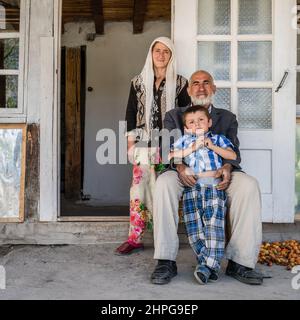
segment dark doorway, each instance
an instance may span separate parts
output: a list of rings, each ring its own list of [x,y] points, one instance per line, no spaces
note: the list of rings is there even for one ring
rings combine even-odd
[[[61,199],[61,217],[99,217],[110,216],[114,217],[123,216],[128,216],[129,206],[95,206],[89,205],[90,196],[83,193],[84,170],[85,132],[86,94],[86,65],[87,61],[86,52],[86,46],[80,46],[82,47],[70,48],[63,47],[61,54],[61,179],[60,183]]]

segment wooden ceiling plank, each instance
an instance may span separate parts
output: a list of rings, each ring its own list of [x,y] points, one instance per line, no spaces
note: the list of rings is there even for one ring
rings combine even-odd
[[[148,0],[134,0],[133,15],[133,33],[135,34],[142,33],[144,25],[146,12],[147,10]]]
[[[97,11],[99,16],[99,0],[63,0],[63,23],[74,22],[98,21],[98,24],[103,27],[98,27],[96,28],[104,31],[104,21],[131,21],[135,18],[133,25],[136,25],[134,32],[137,33],[142,32],[143,24],[142,19],[144,15],[144,21],[154,21],[158,20],[163,21],[171,21],[171,0],[147,0],[146,13],[139,16],[139,12],[137,6],[144,6],[144,0],[102,0],[103,8],[100,12],[100,24],[97,15]],[[102,22],[101,12],[103,16],[103,25]],[[97,33],[101,34],[98,29]]]

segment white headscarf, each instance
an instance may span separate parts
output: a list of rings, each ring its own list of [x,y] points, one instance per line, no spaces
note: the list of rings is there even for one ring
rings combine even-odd
[[[175,49],[174,45],[170,39],[166,37],[159,37],[154,40],[150,46],[149,50],[144,67],[141,73],[146,92],[146,101],[145,108],[146,120],[146,124],[147,130],[150,126],[150,119],[151,111],[153,103],[153,92],[154,76],[155,76],[153,68],[152,51],[154,46],[158,41],[168,47],[172,54],[166,70],[166,88],[165,86],[166,94],[166,113],[175,107],[176,90],[177,74],[177,69],[176,62]]]

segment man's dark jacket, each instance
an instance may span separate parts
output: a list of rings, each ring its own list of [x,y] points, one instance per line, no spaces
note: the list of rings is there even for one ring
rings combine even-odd
[[[239,165],[241,160],[240,156],[239,145],[239,141],[237,135],[238,127],[238,123],[234,114],[229,111],[211,106],[211,110],[212,126],[210,130],[213,134],[221,134],[227,137],[231,141],[234,146],[234,150],[237,155],[237,160],[223,160],[223,163],[228,163],[232,164],[234,170],[241,170],[241,167]],[[183,118],[182,118],[184,111],[190,106],[188,106],[184,108],[176,108],[166,113],[164,121],[164,128],[170,131],[174,129],[180,129],[184,133]]]

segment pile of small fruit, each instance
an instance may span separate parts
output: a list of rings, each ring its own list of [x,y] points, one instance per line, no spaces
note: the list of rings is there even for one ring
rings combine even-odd
[[[289,271],[295,266],[300,264],[300,242],[295,240],[288,240],[290,241],[278,242],[272,242],[274,243],[264,242],[261,246],[258,261],[259,263],[264,264],[271,266],[274,264],[286,266]]]

